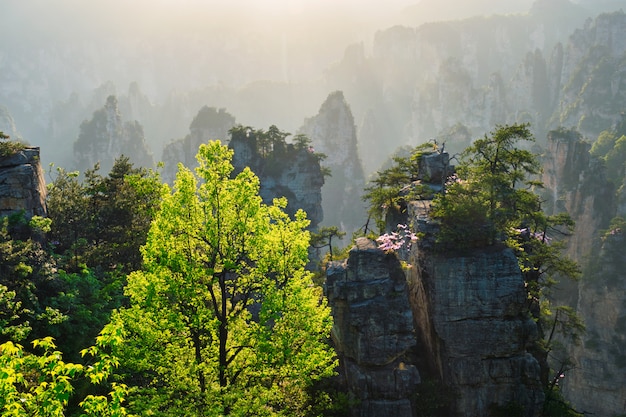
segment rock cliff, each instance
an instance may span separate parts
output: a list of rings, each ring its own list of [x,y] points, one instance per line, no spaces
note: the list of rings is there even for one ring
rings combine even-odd
[[[626,257],[624,250],[624,232],[620,226],[611,226],[612,218],[626,214],[620,210],[624,189],[615,187],[607,178],[605,164],[589,153],[590,146],[576,131],[552,131],[548,138],[548,149],[543,180],[546,185],[546,199],[555,214],[566,210],[576,222],[575,232],[568,242],[567,253],[580,264],[583,274],[579,282],[562,282],[554,293],[558,301],[574,307],[587,327],[581,344],[566,346],[573,364],[562,382],[563,393],[577,410],[604,416],[620,415],[626,413],[626,348],[626,289],[625,285]]]
[[[351,412],[353,416],[399,416],[440,415],[466,417],[485,416],[514,409],[524,409],[524,416],[539,416],[544,399],[539,364],[530,351],[538,336],[536,324],[529,315],[525,288],[516,258],[509,249],[485,251],[462,255],[436,254],[427,249],[413,250],[408,258],[413,266],[404,272],[396,256],[386,254],[371,241],[359,239],[346,261],[331,263],[327,273],[326,289],[335,322],[333,332],[348,390],[358,400]],[[429,410],[420,394],[426,385],[435,381],[442,386],[427,399],[436,403]]]
[[[275,197],[286,197],[288,201],[287,212],[293,214],[299,209],[303,209],[311,223],[309,227],[315,230],[324,218],[324,212],[322,204],[322,189],[325,179],[318,159],[310,149],[287,144],[284,149],[277,149],[263,158],[254,144],[254,139],[246,136],[232,135],[229,145],[234,151],[233,163],[236,173],[249,166],[260,179],[260,195],[265,203],[270,204]]]
[[[324,224],[338,226],[350,234],[359,228],[365,221],[365,210],[361,199],[362,191],[366,185],[359,155],[355,123],[351,110],[344,97],[343,92],[337,91],[330,94],[323,104],[316,116],[306,119],[299,132],[310,138],[316,152],[322,153],[326,155],[323,165],[331,170],[331,177],[327,179],[322,190],[322,204],[325,215]]]
[[[423,353],[431,367],[431,375],[438,377],[455,395],[451,402],[450,416],[483,416],[514,409],[523,410],[523,416],[538,416],[542,408],[544,397],[540,376],[540,365],[531,352],[538,336],[536,324],[529,315],[526,290],[516,257],[509,249],[479,251],[469,254],[441,254],[419,249],[410,257],[413,267],[409,272],[409,288],[416,329]]]
[[[387,255],[368,239],[358,238],[346,261],[332,263],[327,272],[326,290],[334,320],[333,335],[347,387],[356,402],[351,411],[351,416],[408,417],[415,415],[417,390],[421,380],[416,364],[417,343],[408,295],[406,278],[399,261],[394,255]]]
[[[116,159],[121,155],[127,156],[136,166],[152,167],[154,163],[151,152],[145,141],[143,128],[139,122],[124,122],[118,108],[118,102],[116,96],[109,96],[103,108],[94,112],[91,119],[83,121],[80,127],[80,132],[74,146],[75,167],[81,171],[93,168],[96,163],[100,163],[101,172],[108,173]]]
[[[28,219],[34,216],[46,216],[46,197],[47,193],[43,171],[40,162],[39,147],[28,147],[12,155],[0,159],[0,217],[23,211]]]

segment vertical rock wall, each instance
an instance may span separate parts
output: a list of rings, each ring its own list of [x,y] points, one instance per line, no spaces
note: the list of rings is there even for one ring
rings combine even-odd
[[[576,224],[574,235],[568,240],[567,252],[570,257],[578,262],[583,272],[581,281],[562,281],[554,292],[556,303],[569,305],[574,308],[587,327],[581,343],[565,345],[572,364],[561,384],[564,396],[577,410],[604,416],[622,415],[626,412],[626,256],[623,229],[607,230],[613,216],[624,215],[620,202],[623,197],[623,189],[618,189],[617,194],[606,177],[606,170],[601,162],[589,155],[590,145],[571,132],[552,132],[548,138],[548,157],[544,164],[544,174],[543,181],[546,186],[546,199],[555,214],[562,211],[568,212]]]
[[[23,210],[27,218],[46,215],[46,205],[45,201],[47,193],[43,171],[40,162],[40,151],[38,147],[28,147],[12,155],[0,159],[0,216],[9,215]]]
[[[359,238],[346,261],[333,263],[328,270],[326,289],[334,320],[333,336],[340,359],[343,374],[349,391],[356,401],[351,409],[351,417],[411,417],[415,415],[414,405],[415,393],[421,378],[415,364],[416,342],[405,276],[398,260],[394,255],[387,255],[368,239]]]
[[[316,152],[325,154],[326,158],[321,164],[331,169],[331,176],[326,179],[322,192],[322,202],[325,215],[324,221],[325,225],[339,226],[350,235],[365,223],[366,213],[361,200],[362,191],[365,187],[365,180],[361,163],[359,156],[356,132],[353,115],[341,91],[337,91],[330,94],[321,107],[317,115],[305,120],[304,125],[299,131],[311,139]]]
[[[413,263],[418,267],[411,270],[409,281],[411,305],[414,311],[416,332],[436,374],[455,394],[452,410],[454,416],[487,416],[510,407],[524,410],[524,416],[538,416],[541,409],[544,397],[540,379],[540,365],[529,352],[537,338],[537,326],[529,316],[523,280],[514,254],[508,249],[494,249],[459,255],[424,253],[415,252]]]
[[[352,409],[351,416],[424,416],[421,401],[449,401],[437,407],[437,412],[447,409],[445,416],[454,417],[486,416],[512,409],[523,409],[525,417],[539,416],[544,398],[538,362],[529,352],[537,338],[537,327],[529,315],[524,284],[515,256],[509,249],[491,249],[463,255],[436,254],[424,249],[414,249],[408,259],[412,265],[405,273],[395,255],[383,253],[371,240],[359,239],[345,262],[331,264],[327,274],[327,293],[335,321],[334,336],[348,390],[358,401]],[[431,393],[431,398],[419,398],[422,385],[427,381],[439,381],[446,392]]]

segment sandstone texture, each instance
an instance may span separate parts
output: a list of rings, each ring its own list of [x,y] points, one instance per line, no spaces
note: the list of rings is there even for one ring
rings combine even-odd
[[[39,147],[28,147],[10,156],[0,159],[0,217],[23,211],[28,219],[34,216],[45,216],[47,211],[45,202],[47,194],[43,170],[40,163]]]
[[[434,254],[429,251],[413,248],[407,258],[410,263],[408,270],[403,270],[395,254],[385,254],[372,241],[362,238],[357,240],[346,261],[331,263],[327,273],[326,291],[335,321],[333,337],[341,359],[341,368],[348,390],[358,401],[351,411],[353,416],[425,416],[419,394],[427,382],[437,381],[441,388],[434,396],[440,403],[436,411],[440,415],[464,417],[486,416],[511,407],[521,407],[527,417],[538,416],[544,400],[539,363],[529,352],[538,337],[536,325],[529,315],[524,285],[515,255],[508,249],[481,251],[461,256]]]
[[[356,401],[350,416],[409,417],[414,415],[414,395],[421,378],[415,363],[416,341],[405,276],[398,260],[394,255],[387,255],[368,239],[359,238],[345,263],[335,262],[328,269],[326,290],[334,319],[333,338],[340,358],[342,370],[349,391]]]

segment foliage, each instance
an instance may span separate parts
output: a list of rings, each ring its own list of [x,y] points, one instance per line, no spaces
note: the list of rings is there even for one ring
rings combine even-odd
[[[65,416],[70,397],[74,392],[74,384],[84,375],[93,386],[106,384],[117,364],[117,359],[105,352],[108,348],[120,343],[121,337],[120,330],[108,325],[96,340],[96,344],[82,352],[96,360],[88,366],[63,361],[61,352],[57,350],[51,337],[37,339],[32,342],[34,348],[43,349],[42,355],[27,353],[22,346],[9,341],[0,346],[0,411],[2,416],[10,417],[32,416],[43,417]],[[80,404],[81,416],[123,417],[128,415],[123,405],[127,389],[123,384],[113,383],[110,387],[111,391],[106,395],[88,395]]]
[[[49,240],[54,243],[54,252],[63,255],[64,267],[71,271],[79,271],[82,263],[92,267],[99,266],[104,271],[117,271],[121,274],[128,273],[141,267],[140,246],[144,244],[152,217],[158,207],[163,189],[158,173],[141,168],[134,168],[127,157],[122,156],[117,159],[107,177],[100,176],[98,165],[85,173],[85,182],[81,183],[77,173],[58,168],[55,180],[49,187],[47,203],[49,217],[53,220]]]
[[[430,142],[411,149],[409,157],[397,155],[393,157],[393,164],[388,168],[378,171],[365,189],[363,200],[369,203],[368,215],[375,220],[380,234],[385,230],[388,214],[402,212],[407,201],[414,200],[423,195],[433,193],[428,186],[417,183],[420,167],[420,160],[426,149],[434,147]],[[409,187],[407,192],[402,192]]]
[[[59,323],[64,318],[60,311],[50,307],[46,300],[55,292],[54,281],[50,279],[52,275],[52,267],[46,254],[39,242],[29,238],[21,238],[33,233],[22,212],[9,216],[0,217],[0,342],[25,340],[32,333],[37,337],[41,337],[49,325]],[[39,228],[46,228],[47,222],[36,218],[31,224]]]
[[[320,228],[316,233],[311,233],[311,237],[310,244],[313,248],[320,249],[328,247],[328,251],[330,260],[334,259],[333,258],[333,249],[332,240],[334,236],[338,239],[342,239],[346,233],[339,230],[338,226],[328,226]]]
[[[298,134],[293,137],[292,143],[288,143],[287,138],[292,134],[282,131],[274,125],[270,126],[268,130],[258,129],[254,129],[248,126],[237,125],[229,130],[232,140],[244,141],[250,143],[255,154],[263,162],[260,169],[271,175],[276,175],[283,171],[285,164],[293,160],[293,154],[305,151],[314,161],[321,162],[326,158],[326,154],[315,152],[310,138],[303,134]],[[321,167],[324,176],[330,176],[330,172],[327,168]]]
[[[80,360],[78,352],[92,340],[109,320],[111,311],[124,304],[123,289],[127,274],[141,267],[142,261],[140,247],[145,243],[150,223],[159,205],[163,187],[157,172],[134,168],[127,157],[121,156],[115,162],[110,172],[106,177],[99,174],[98,165],[86,172],[82,182],[79,173],[57,168],[55,180],[48,186],[48,217],[52,221],[47,238],[50,253],[54,256],[57,272],[47,280],[54,285],[54,290],[47,295],[46,305],[55,310],[65,312],[63,320],[38,332],[38,337],[45,335],[57,336],[61,350],[72,360]]]
[[[6,157],[14,154],[24,149],[25,145],[23,143],[7,140],[11,138],[7,135],[0,131],[0,158]]]
[[[311,403],[308,388],[316,381],[333,374],[336,360],[327,342],[331,325],[329,309],[318,288],[311,285],[311,274],[305,270],[309,238],[305,213],[299,210],[291,220],[284,211],[286,200],[277,198],[271,206],[263,204],[259,195],[259,179],[247,168],[232,178],[231,151],[217,141],[199,147],[197,175],[180,165],[172,193],[164,193],[162,204],[151,226],[146,244],[142,250],[145,269],[129,274],[126,293],[130,299],[130,306],[119,310],[113,321],[124,324],[127,334],[125,342],[118,350],[133,388],[130,403],[134,410],[162,415],[303,415]]]
[[[529,178],[539,173],[539,164],[535,156],[529,151],[516,147],[518,140],[534,141],[527,124],[500,126],[490,135],[476,141],[461,155],[461,163],[456,170],[460,180],[448,187],[446,194],[439,194],[433,202],[431,216],[441,223],[441,240],[463,245],[463,232],[472,246],[492,245],[505,240],[510,236],[512,230],[524,222],[525,218],[540,211],[539,200],[530,188],[539,184]],[[464,228],[458,227],[460,222]]]
[[[621,185],[623,179],[626,174],[626,135],[619,136],[615,131],[604,131],[599,136],[592,146],[590,153],[595,156],[601,159],[605,162],[607,170],[607,179],[617,186]]]

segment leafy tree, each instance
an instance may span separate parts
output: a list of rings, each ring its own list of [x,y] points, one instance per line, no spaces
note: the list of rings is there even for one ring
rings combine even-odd
[[[158,173],[141,168],[134,168],[127,157],[122,156],[116,159],[108,176],[104,177],[98,173],[98,165],[85,173],[85,181],[81,182],[77,172],[68,172],[58,167],[55,181],[49,186],[47,203],[49,216],[52,220],[52,229],[48,239],[55,245],[55,252],[65,256],[67,263],[63,267],[73,271],[80,271],[83,264],[106,271],[119,271],[123,275],[141,267],[140,245],[144,245],[150,223],[159,203],[162,191],[162,186]]]
[[[25,145],[19,142],[11,141],[9,136],[0,131],[0,158],[4,157],[9,156],[23,149]]]
[[[49,188],[47,204],[49,217],[52,221],[48,241],[58,271],[48,279],[54,286],[54,291],[49,293],[45,303],[50,308],[64,312],[63,319],[37,333],[36,338],[50,335],[57,337],[59,347],[71,361],[80,360],[79,352],[92,340],[109,320],[111,311],[124,304],[123,289],[128,272],[141,268],[142,261],[139,247],[145,243],[150,223],[159,204],[163,189],[158,173],[133,167],[127,158],[122,156],[116,160],[108,176],[101,176],[98,172],[98,166],[86,173],[84,181],[80,179],[78,172],[69,172],[57,167],[57,176]]]
[[[113,320],[124,325],[128,336],[119,351],[129,373],[129,383],[135,386],[131,400],[132,408],[140,412],[149,410],[156,415],[304,415],[314,400],[308,392],[313,383],[333,374],[337,360],[326,342],[332,324],[329,310],[318,287],[311,286],[311,274],[305,270],[309,238],[305,213],[299,210],[291,220],[285,212],[286,200],[277,198],[271,206],[263,204],[259,195],[259,179],[247,168],[232,178],[232,151],[216,141],[199,147],[197,175],[180,165],[173,191],[164,195],[162,204],[153,222],[143,251],[144,269],[129,275],[126,293],[130,299],[130,307],[119,310]]]
[[[105,385],[118,364],[117,359],[106,352],[111,347],[121,342],[120,329],[112,326],[106,326],[98,337],[95,344],[81,353],[96,359],[88,366],[65,362],[62,358],[62,353],[56,349],[53,339],[49,337],[34,340],[32,344],[36,348],[43,349],[43,354],[27,353],[22,346],[9,341],[0,346],[0,411],[2,416],[24,417],[28,416],[41,417],[61,417],[66,415],[70,398],[74,391],[74,384],[82,377],[86,377],[93,386]],[[88,395],[80,402],[81,416],[123,417],[128,415],[123,405],[127,389],[126,385],[113,383],[109,387],[111,391],[104,395]]]
[[[54,282],[52,278],[52,268],[46,253],[42,248],[40,242],[30,237],[22,238],[25,229],[32,231],[32,225],[37,224],[45,229],[50,223],[36,216],[31,222],[27,222],[22,212],[9,216],[0,217],[0,342],[26,340],[29,336],[40,337],[48,326],[62,321],[64,317],[59,310],[50,307],[46,300],[56,292]],[[14,236],[16,229],[20,237]]]
[[[422,196],[432,193],[430,187],[416,183],[419,174],[421,157],[425,154],[427,149],[433,148],[433,143],[427,143],[409,150],[409,156],[396,155],[392,157],[393,162],[390,167],[377,172],[374,178],[365,189],[363,200],[369,202],[369,216],[375,220],[379,233],[383,233],[386,227],[388,216],[392,216],[403,211],[407,201],[418,199]],[[402,192],[411,185],[408,192]]]
[[[332,240],[334,236],[338,239],[342,239],[346,233],[339,230],[338,226],[329,226],[327,227],[323,227],[317,232],[311,234],[311,246],[316,249],[320,249],[328,247],[329,254],[331,261],[333,258],[333,251]]]
[[[527,286],[530,313],[538,324],[540,343],[534,348],[533,353],[540,363],[542,371],[541,377],[548,398],[557,398],[558,385],[551,381],[547,357],[556,350],[560,350],[558,360],[567,361],[563,356],[563,347],[558,345],[556,335],[576,341],[584,330],[584,326],[574,310],[566,306],[555,306],[550,303],[550,290],[561,277],[577,278],[580,274],[579,265],[562,254],[564,244],[561,238],[571,233],[574,223],[566,213],[548,216],[543,212],[540,197],[533,192],[533,188],[542,187],[541,183],[532,178],[539,173],[539,166],[536,156],[528,151],[517,147],[517,142],[534,140],[526,124],[498,127],[491,135],[477,141],[464,152],[455,178],[447,185],[445,193],[437,195],[432,205],[431,216],[440,222],[439,243],[442,248],[473,248],[494,245],[506,245],[514,249]],[[561,376],[563,368],[555,373]]]
[[[449,185],[445,193],[438,195],[434,202],[431,216],[440,221],[442,228],[442,240],[452,240],[456,243],[462,242],[459,235],[464,233],[468,236],[472,236],[472,245],[491,245],[499,241],[504,241],[512,229],[522,224],[525,218],[541,210],[538,199],[532,191],[531,187],[541,185],[531,177],[539,173],[540,164],[530,151],[516,147],[518,141],[534,141],[527,124],[498,126],[491,135],[475,141],[462,155],[461,163],[457,169],[459,180]]]

